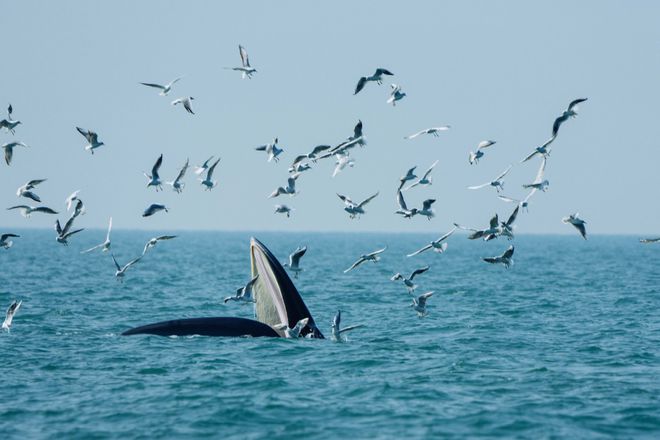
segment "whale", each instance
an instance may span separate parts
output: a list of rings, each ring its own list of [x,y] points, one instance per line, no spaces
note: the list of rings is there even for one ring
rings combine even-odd
[[[300,332],[299,337],[324,339],[323,334],[318,328],[303,299],[285,270],[269,249],[261,242],[254,237],[250,239],[250,268],[252,277],[259,276],[253,288],[254,308],[255,319],[222,316],[179,319],[175,319],[153,323],[132,328],[123,332],[124,336],[144,334],[163,336],[190,336],[194,335],[218,337],[286,337],[284,324],[292,329],[301,320],[307,318],[307,323]]]

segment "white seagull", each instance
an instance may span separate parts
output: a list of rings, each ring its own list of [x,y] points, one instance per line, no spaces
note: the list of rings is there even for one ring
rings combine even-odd
[[[1,235],[0,236],[0,247],[5,248],[3,249],[8,249],[13,246],[13,241],[7,239],[10,238],[17,238],[21,236],[16,234],[10,233],[6,233]]]
[[[374,74],[370,76],[366,77],[361,77],[358,82],[354,91],[354,95],[358,94],[365,86],[369,82],[375,82],[380,85],[382,84],[383,76],[384,75],[392,76],[393,74],[389,70],[382,68],[377,68]]]
[[[484,156],[483,149],[487,148],[491,146],[496,143],[496,141],[490,140],[484,140],[479,143],[475,152],[470,151],[469,156],[469,161],[470,165],[478,163],[479,159]]]
[[[550,144],[555,140],[556,136],[552,136],[552,137],[545,142],[545,143],[540,146],[535,148],[534,151],[527,156],[519,162],[522,163],[528,161],[537,155],[541,155],[545,158],[549,156],[551,151]]]
[[[458,228],[472,232],[467,238],[472,240],[480,238],[484,238],[485,241],[488,241],[492,239],[497,237],[501,231],[499,224],[499,219],[497,213],[489,220],[489,228],[481,230],[473,228],[466,227],[456,223],[453,224]]]
[[[46,181],[48,179],[34,179],[29,181],[25,184],[18,188],[16,193],[17,197],[25,197],[37,202],[41,204],[41,200],[38,195],[31,191],[33,189],[38,185]]]
[[[583,238],[587,241],[586,225],[585,221],[579,218],[579,214],[575,213],[563,218],[562,221],[564,223],[573,225],[580,233]]]
[[[157,245],[157,243],[164,240],[168,240],[173,239],[178,237],[175,235],[163,235],[161,236],[155,237],[150,239],[144,246],[142,256],[144,256],[148,250],[152,248]]]
[[[365,325],[360,324],[344,327],[346,328],[341,328],[341,310],[338,310],[336,314],[333,319],[331,328],[332,334],[332,340],[335,342],[344,342],[347,340],[342,335],[346,332],[359,328],[363,327]]]
[[[303,269],[299,267],[300,259],[303,257],[307,250],[306,246],[302,247],[298,247],[294,252],[290,254],[289,258],[289,262],[284,264],[283,266],[288,268],[290,271],[294,272],[294,277],[297,278],[299,274]]]
[[[58,212],[48,207],[44,206],[35,207],[26,205],[16,205],[6,209],[8,210],[19,209],[23,217],[29,218],[33,212],[51,214],[58,214]]]
[[[439,132],[445,131],[449,130],[452,127],[448,125],[443,125],[445,126],[434,127],[428,128],[408,136],[405,136],[404,139],[413,139],[423,134],[430,134],[434,136],[435,137],[439,137]]]
[[[81,254],[88,253],[100,248],[101,248],[102,252],[106,252],[110,250],[111,246],[110,236],[112,227],[112,217],[110,217],[109,222],[108,228],[105,241],[93,247],[83,251],[81,251]]]
[[[400,86],[396,84],[391,84],[391,90],[390,95],[386,102],[389,104],[391,103],[394,106],[396,106],[396,102],[402,99],[406,96],[406,93],[402,92]]]
[[[506,222],[501,222],[501,225],[499,235],[506,236],[510,240],[514,238],[513,230],[514,228],[514,223],[516,219],[520,209],[520,205],[518,205],[509,217]]]
[[[7,142],[0,147],[4,149],[4,157],[7,165],[10,165],[12,160],[13,154],[13,150],[16,146],[27,147],[28,147],[28,145],[22,142]]]
[[[434,199],[427,199],[423,201],[422,205],[422,209],[417,211],[418,216],[419,215],[426,216],[428,220],[431,220],[434,216],[435,218],[435,211],[431,208],[432,204],[437,200]]]
[[[278,138],[276,137],[273,142],[268,144],[259,146],[254,149],[260,151],[265,151],[268,155],[268,162],[274,161],[276,162],[280,161],[278,156],[285,150],[279,148],[277,145],[278,143]]]
[[[151,186],[155,187],[157,191],[162,188],[162,183],[159,174],[159,170],[162,164],[163,160],[163,156],[161,153],[160,155],[155,163],[152,168],[151,175],[150,175],[143,171],[144,176],[149,180],[147,186],[147,188]]]
[[[293,196],[298,193],[295,186],[297,178],[300,176],[300,172],[290,176],[287,180],[287,187],[279,187],[270,194],[268,198],[272,198],[277,197],[280,195],[287,194]]]
[[[474,186],[469,186],[468,189],[474,190],[483,188],[489,186],[494,187],[499,193],[503,187],[504,183],[502,179],[508,174],[512,167],[511,164],[506,170],[499,175],[493,180],[489,182],[480,185]]]
[[[224,298],[224,303],[231,301],[237,301],[246,304],[255,302],[253,295],[253,289],[254,285],[260,276],[257,274],[244,286],[238,289],[237,290],[235,296],[229,296]]]
[[[9,119],[4,119],[0,120],[0,129],[4,128],[7,132],[12,132],[10,133],[15,134],[15,129],[18,125],[22,123],[23,122],[16,120],[16,121]]]
[[[553,124],[552,135],[554,137],[556,136],[560,127],[564,122],[570,118],[574,118],[577,114],[577,105],[583,102],[587,101],[588,98],[580,98],[574,100],[570,103],[568,107],[562,114],[562,115],[555,119]]]
[[[161,96],[166,96],[171,90],[174,84],[183,78],[177,78],[165,85],[162,85],[154,83],[147,83],[141,82],[142,85],[150,87],[159,89],[161,90],[159,94]]]
[[[209,190],[211,190],[217,186],[218,182],[217,180],[212,180],[212,176],[216,167],[220,161],[220,158],[219,158],[208,168],[206,178],[202,180],[203,179],[199,179],[201,183],[201,185],[205,186],[205,190],[211,191]]]
[[[185,183],[181,181],[185,175],[187,170],[189,166],[189,160],[187,159],[184,165],[181,169],[175,180],[171,181],[165,182],[167,185],[171,185],[173,190],[178,193],[181,193],[184,187],[185,187]]]
[[[192,109],[192,100],[194,100],[194,97],[190,96],[191,97],[181,97],[171,102],[171,104],[175,106],[175,105],[182,104],[184,109],[189,113],[194,115],[195,114],[193,110]]]
[[[75,234],[84,230],[84,228],[77,229],[72,231],[71,228],[75,219],[78,216],[74,213],[65,224],[64,228],[62,228],[58,219],[56,221],[55,225],[55,229],[57,233],[56,241],[68,247],[68,238]]]
[[[22,305],[22,301],[18,301],[14,300],[10,305],[7,310],[5,319],[2,325],[2,329],[9,331],[11,327],[13,319],[15,315],[18,311]]]
[[[513,263],[514,246],[512,244],[502,255],[493,257],[487,257],[483,258],[483,261],[493,264],[502,264],[508,269]]]
[[[411,294],[417,287],[414,283],[413,280],[416,276],[421,274],[429,270],[430,266],[424,266],[424,267],[414,270],[408,278],[404,277],[401,273],[396,273],[391,279],[391,281],[402,280],[404,284],[408,289]]]
[[[344,274],[354,269],[364,263],[368,261],[372,261],[374,263],[378,262],[380,259],[379,253],[380,254],[387,250],[387,245],[383,248],[370,253],[361,255],[348,269],[344,270]]]
[[[543,157],[542,161],[534,181],[533,183],[521,185],[526,189],[532,188],[538,190],[545,192],[549,185],[549,181],[546,179],[544,179],[544,173],[547,161],[546,157]]]
[[[145,209],[142,215],[144,217],[148,217],[153,215],[158,212],[163,210],[168,213],[168,209],[165,205],[159,204],[151,204],[150,206]]]
[[[232,67],[234,68],[226,67],[225,69],[237,71],[241,72],[242,79],[246,78],[251,79],[252,75],[258,71],[250,66],[249,58],[247,52],[243,46],[239,44],[239,52],[241,59],[241,63],[242,63],[241,67]]]
[[[293,328],[289,328],[287,324],[281,323],[273,327],[279,330],[283,330],[285,334],[286,338],[298,338],[303,328],[308,324],[309,318],[304,318],[299,320]]]
[[[84,147],[86,151],[90,151],[93,155],[95,150],[105,144],[98,140],[98,134],[90,130],[86,130],[80,127],[76,127],[77,131],[87,140],[88,144]]]
[[[124,278],[125,276],[126,270],[134,264],[138,262],[139,262],[142,257],[142,256],[136,258],[130,261],[126,264],[124,266],[120,266],[113,254],[111,254],[113,262],[114,262],[116,269],[115,276],[117,280],[123,283]]]
[[[79,192],[80,194],[80,190],[76,190],[65,199],[65,203],[67,207],[67,211],[70,211],[71,207],[73,206],[73,202],[79,200],[78,197]]]
[[[430,291],[416,297],[411,293],[413,303],[409,305],[417,312],[419,318],[423,318],[428,314],[426,306],[427,300],[435,293],[432,291]]]
[[[275,205],[275,209],[274,213],[279,213],[286,214],[287,218],[289,218],[291,213],[294,209],[289,207],[288,206],[283,204],[284,205]]]
[[[436,253],[442,253],[446,251],[448,244],[444,241],[453,234],[457,228],[455,227],[439,238],[430,242],[430,243],[416,251],[412,253],[407,255],[407,257],[412,257],[424,252],[432,248]]]
[[[362,214],[365,214],[364,207],[367,204],[377,196],[379,195],[379,191],[373,195],[356,204],[347,196],[337,194],[339,198],[343,201],[345,205],[344,210],[349,214],[349,218],[353,219],[354,218]]]
[[[214,158],[214,156],[210,156],[201,166],[195,166],[195,171],[194,169],[195,174],[200,175],[208,169],[210,161]]]
[[[394,213],[402,215],[405,218],[409,218],[409,219],[418,214],[418,209],[414,208],[408,209],[407,205],[404,198],[401,190],[399,189],[397,192],[397,202],[400,208]]]
[[[405,188],[403,188],[403,192],[419,185],[423,186],[427,186],[432,184],[432,179],[433,178],[429,177],[434,168],[437,165],[438,161],[437,159],[427,170],[421,178],[415,182]]]
[[[336,161],[336,165],[332,175],[333,178],[347,166],[352,167],[354,166],[355,162],[348,154],[344,153],[335,154]]]

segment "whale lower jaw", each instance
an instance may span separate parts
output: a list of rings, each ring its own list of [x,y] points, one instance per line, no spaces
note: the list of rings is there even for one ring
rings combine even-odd
[[[133,328],[122,333],[122,335],[150,334],[162,336],[187,336],[198,335],[202,336],[251,337],[279,337],[278,332],[268,325],[258,321],[249,319],[234,317],[204,317],[200,318],[181,319],[165,321],[155,323]]]

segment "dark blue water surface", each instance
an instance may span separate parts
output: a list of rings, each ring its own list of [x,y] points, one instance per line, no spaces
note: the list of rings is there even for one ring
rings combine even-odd
[[[517,236],[513,268],[485,264],[479,258],[503,253],[508,241],[472,242],[457,234],[450,238],[447,253],[404,257],[435,237],[424,234],[313,234],[179,232],[179,238],[160,244],[129,272],[123,285],[115,280],[113,264],[108,254],[79,255],[79,251],[104,239],[105,231],[89,231],[73,239],[69,248],[56,244],[53,231],[22,231],[13,248],[0,251],[0,306],[5,307],[15,298],[24,300],[10,333],[0,333],[2,385],[0,389],[0,432],[3,438],[355,438],[509,437],[530,438],[659,438],[660,426],[660,245],[640,245],[635,237],[593,236],[586,243],[578,236]],[[299,245],[309,246],[296,285],[322,330],[329,336],[332,316],[341,307],[345,325],[361,323],[366,327],[349,334],[349,341],[188,337],[120,336],[129,327],[167,319],[208,316],[252,316],[251,307],[221,302],[249,279],[249,236],[258,236],[282,261]],[[418,319],[402,284],[388,280],[396,272],[408,272],[427,263],[432,269],[418,278],[418,293],[433,289],[427,318]],[[113,231],[113,250],[121,264],[140,254],[150,232]],[[379,264],[367,264],[347,274],[342,273],[360,254],[389,246]]]

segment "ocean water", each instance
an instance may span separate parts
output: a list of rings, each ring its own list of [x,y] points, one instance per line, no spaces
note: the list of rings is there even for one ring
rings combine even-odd
[[[487,243],[470,241],[458,234],[450,238],[446,254],[429,253],[408,259],[404,256],[435,237],[427,234],[362,234],[178,232],[178,239],[160,243],[139,264],[129,269],[125,283],[115,281],[113,263],[107,254],[80,255],[78,251],[103,240],[105,231],[89,231],[72,239],[70,248],[55,244],[53,231],[25,230],[10,251],[1,250],[0,306],[6,307],[14,297],[24,300],[10,333],[0,333],[2,387],[0,391],[0,432],[3,439],[60,438],[72,439],[185,438],[287,439],[292,438],[473,438],[477,437],[554,438],[659,438],[660,429],[660,246],[638,244],[637,237],[593,236],[586,243],[578,236],[516,236],[515,266],[508,270],[479,261],[481,257],[501,254],[510,243],[501,239]],[[366,326],[349,334],[349,341],[189,337],[119,336],[122,331],[134,326],[173,318],[211,316],[252,316],[251,307],[221,301],[249,279],[249,236],[261,239],[283,261],[297,245],[308,245],[297,286],[322,331],[329,337],[331,318],[340,307],[344,325],[361,323]],[[409,306],[410,299],[402,284],[388,280],[394,272],[407,272],[427,263],[432,269],[418,278],[418,292],[436,291],[429,301],[429,315],[421,320]],[[121,264],[138,255],[153,233],[113,230],[113,249]],[[347,275],[342,273],[360,254],[388,245],[379,264],[366,264]]]

